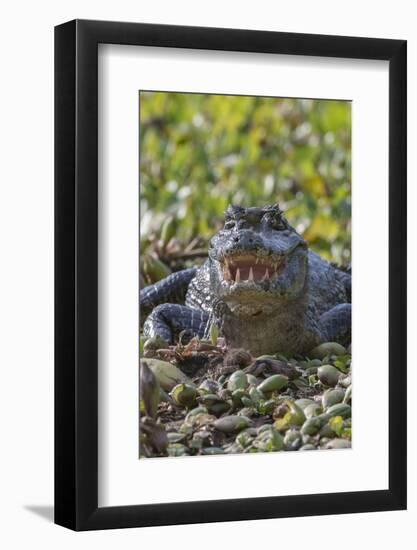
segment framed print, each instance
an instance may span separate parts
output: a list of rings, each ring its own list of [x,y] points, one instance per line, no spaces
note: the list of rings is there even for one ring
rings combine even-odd
[[[55,28],[55,252],[56,256],[55,395],[55,522],[75,530],[83,530],[405,509],[406,496],[406,41],[77,20]]]

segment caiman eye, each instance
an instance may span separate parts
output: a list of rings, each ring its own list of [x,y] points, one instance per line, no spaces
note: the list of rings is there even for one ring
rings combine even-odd
[[[278,230],[284,230],[286,229],[286,225],[282,218],[280,217],[275,217],[269,216],[266,218],[267,222],[273,229]]]
[[[235,221],[231,220],[227,221],[226,220],[224,227],[226,230],[233,229],[231,228],[235,227]]]

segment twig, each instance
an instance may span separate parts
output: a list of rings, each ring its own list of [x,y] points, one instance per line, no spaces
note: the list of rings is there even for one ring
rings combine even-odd
[[[201,257],[207,257],[207,249],[197,249],[189,252],[175,253],[166,257],[160,259],[165,262],[168,262],[174,259],[189,259]]]

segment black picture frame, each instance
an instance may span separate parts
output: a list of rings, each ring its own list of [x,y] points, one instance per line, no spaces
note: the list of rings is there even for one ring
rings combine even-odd
[[[333,514],[406,509],[406,111],[406,40],[395,40],[211,28],[204,28],[96,21],[74,20],[55,27],[55,523],[76,530],[85,530]],[[317,494],[113,507],[98,507],[98,352],[97,348],[98,304],[98,45],[104,43],[215,50],[379,60],[389,60],[389,404],[389,489],[327,494]]]

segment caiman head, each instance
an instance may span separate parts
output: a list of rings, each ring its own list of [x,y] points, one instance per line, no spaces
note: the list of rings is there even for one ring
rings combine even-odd
[[[283,303],[294,299],[302,293],[306,280],[308,257],[307,244],[297,232],[288,223],[278,205],[276,204],[260,208],[256,207],[246,208],[230,205],[225,214],[225,225],[211,240],[209,245],[210,271],[210,283],[213,292],[220,302],[224,302],[235,316],[248,317],[269,314],[281,307]]]

